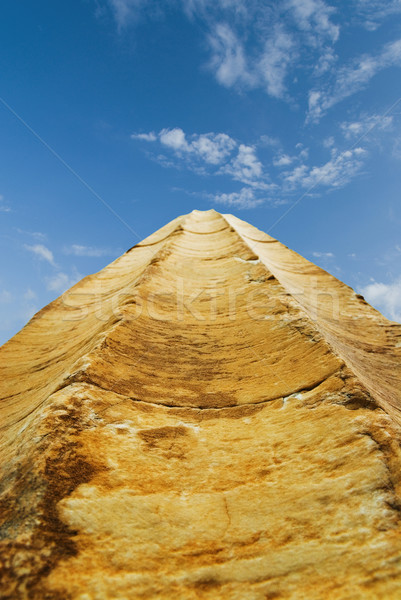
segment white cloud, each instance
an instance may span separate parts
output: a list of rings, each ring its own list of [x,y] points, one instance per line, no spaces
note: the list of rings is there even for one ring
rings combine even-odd
[[[309,94],[309,110],[308,119],[314,121],[318,121],[326,111],[339,102],[359,91],[368,85],[371,80],[379,71],[392,66],[401,66],[401,38],[385,45],[379,54],[375,55],[364,54],[347,66],[338,69],[334,83],[332,86],[323,91],[315,90],[311,90]]]
[[[265,135],[261,135],[260,138],[260,145],[271,147],[275,147],[280,146],[280,141],[278,138],[271,136]]]
[[[331,22],[331,17],[336,10],[321,0],[287,0],[287,6],[293,10],[293,16],[297,24],[300,29],[308,32],[312,32],[323,38],[328,38],[333,42],[337,41],[340,31],[339,26]]]
[[[60,293],[64,292],[76,283],[81,279],[82,279],[82,275],[75,270],[71,276],[63,272],[59,272],[46,280],[47,284],[47,290],[54,291]]]
[[[32,232],[20,229],[21,228],[17,228],[16,230],[19,234],[26,235],[27,235],[37,240],[42,240],[42,241],[46,239],[46,235],[44,233],[40,232]]]
[[[63,249],[64,253],[68,255],[72,255],[84,257],[98,257],[105,256],[116,253],[106,248],[101,248],[88,246],[76,244],[72,244],[71,246],[66,247]]]
[[[382,20],[390,16],[401,12],[401,0],[354,0],[356,7],[358,16],[362,17],[363,24],[368,30],[373,31],[377,28]]]
[[[313,256],[317,258],[334,258],[334,254],[331,252],[318,252],[316,251],[312,253]]]
[[[321,117],[323,113],[323,104],[325,103],[323,93],[312,89],[309,93],[308,102],[308,120],[318,121]]]
[[[229,87],[239,83],[252,88],[256,83],[255,77],[248,68],[244,53],[244,48],[236,35],[228,25],[220,23],[216,25],[213,32],[209,36],[209,43],[212,53],[210,67],[214,70],[217,81],[224,86]]]
[[[309,149],[307,148],[303,148],[300,152],[298,158],[304,160],[308,159],[309,155]],[[297,144],[297,148],[301,145]]]
[[[322,143],[323,147],[327,148],[328,149],[333,148],[335,144],[335,138],[332,136],[328,136],[330,137],[325,138]]]
[[[36,255],[39,258],[48,262],[55,267],[54,257],[52,251],[42,244],[38,244],[30,245],[24,244],[24,248]]]
[[[188,137],[180,127],[172,129],[163,129],[159,134],[160,143],[174,152],[178,158],[183,159],[190,168],[199,174],[223,174],[231,176],[234,180],[263,189],[268,189],[273,185],[266,183],[262,164],[257,157],[255,146],[243,144],[238,145],[236,141],[227,134],[219,133],[194,134]],[[212,169],[220,165],[218,171]],[[172,166],[170,162],[167,166]]]
[[[34,315],[38,311],[38,307],[33,302],[37,299],[37,295],[30,287],[23,293],[22,298],[20,318],[25,322],[29,321]]]
[[[282,151],[273,158],[273,166],[281,170],[279,177],[281,181],[280,185],[274,182],[257,155],[256,145],[239,144],[226,134],[218,133],[197,134],[187,135],[180,127],[172,129],[163,129],[158,135],[158,141],[172,152],[181,162],[172,162],[163,156],[161,161],[164,166],[179,168],[183,165],[200,175],[229,175],[233,180],[247,185],[242,191],[222,196],[226,202],[235,202],[239,205],[245,202],[255,201],[255,197],[246,196],[248,188],[270,192],[281,193],[282,195],[291,194],[298,189],[314,188],[319,185],[328,188],[337,188],[345,185],[360,172],[366,152],[361,146],[338,155],[333,138],[328,139],[323,143],[331,149],[331,159],[321,166],[308,165],[309,151],[301,142],[296,145],[297,154],[291,155]],[[265,143],[272,144],[269,137]],[[280,143],[274,139],[274,146]]]
[[[339,26],[331,20],[337,11],[323,0],[279,0],[275,2],[266,2],[243,0],[182,0],[173,2],[174,7],[181,7],[186,16],[193,22],[197,20],[205,34],[210,56],[208,64],[218,83],[229,88],[235,86],[238,90],[262,88],[272,97],[288,99],[287,87],[286,83],[289,73],[303,66],[297,59],[302,55],[315,51],[315,73],[321,74],[329,70],[336,58],[332,47],[339,37]],[[120,30],[131,23],[135,23],[141,15],[147,18],[158,17],[166,13],[171,3],[156,2],[150,3],[143,0],[101,0],[108,3]]]
[[[216,134],[210,133],[208,134],[203,134],[196,137],[191,144],[191,149],[195,152],[208,163],[213,164],[221,164],[225,159],[237,145],[237,144],[231,137],[226,134]]]
[[[186,140],[185,132],[180,128],[175,128],[173,129],[163,129],[159,134],[159,138],[161,143],[166,146],[176,151],[183,152],[189,152],[190,148]]]
[[[364,114],[358,120],[345,122],[341,123],[340,126],[345,138],[350,140],[366,134],[371,130],[386,130],[390,129],[393,123],[393,116],[368,115]]]
[[[29,287],[23,295],[23,299],[26,301],[28,301],[33,300],[37,298],[37,294],[30,288]]]
[[[374,282],[360,289],[360,293],[365,297],[367,301],[380,311],[391,320],[401,321],[401,277],[399,279],[389,284]]]
[[[308,166],[304,164],[296,167],[291,171],[284,173],[284,180],[290,189],[295,189],[299,186],[312,189],[318,186],[323,186],[335,188],[341,187],[348,183],[357,173],[359,173],[363,164],[361,157],[365,152],[361,147],[356,149],[347,151],[333,158],[321,166]]]
[[[197,16],[210,17],[212,13],[218,13],[222,11],[230,11],[233,18],[237,17],[240,18],[247,18],[252,7],[247,0],[182,0],[182,5],[185,13],[191,17]]]
[[[141,133],[131,134],[131,138],[140,140],[145,141],[153,142],[157,140],[157,136],[154,132],[151,132],[147,133]]]
[[[216,133],[194,134],[188,137],[181,128],[176,127],[172,129],[165,128],[161,130],[157,136],[152,134],[152,138],[144,138],[149,134],[142,134],[140,138],[136,135],[134,139],[153,141],[159,140],[161,144],[174,152],[177,156],[186,160],[204,162],[210,165],[215,165],[222,164],[237,146],[237,142],[228,135],[223,133]]]
[[[286,90],[285,84],[285,80],[289,66],[292,63],[297,59],[297,53],[294,41],[288,33],[284,32],[281,27],[277,26],[272,37],[265,42],[264,50],[258,64],[258,69],[261,80],[265,82],[267,93],[275,98],[283,98]]]
[[[325,51],[320,54],[318,61],[314,69],[314,75],[319,77],[326,73],[331,69],[338,58],[333,49],[328,47]]]
[[[294,157],[292,157],[286,154],[282,154],[273,159],[273,165],[277,167],[282,167],[289,166],[294,161]]]
[[[253,208],[263,203],[266,199],[256,198],[254,190],[250,188],[243,188],[238,192],[216,194],[213,198],[216,202],[241,209],[248,209]]]
[[[257,159],[255,147],[242,144],[240,144],[237,155],[231,162],[221,169],[221,172],[232,176],[235,180],[252,185],[257,185],[261,184],[261,188],[265,186],[261,180],[263,177],[263,168],[261,162]]]
[[[325,138],[322,143],[323,147],[327,148],[328,149],[333,148],[335,144],[335,140],[333,136],[328,136],[330,137]]]
[[[120,29],[126,26],[136,18],[145,2],[144,0],[108,0],[110,6],[113,13],[118,26]]]

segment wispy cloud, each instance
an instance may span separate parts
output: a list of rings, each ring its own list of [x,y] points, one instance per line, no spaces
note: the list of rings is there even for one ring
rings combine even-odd
[[[378,28],[380,24],[384,19],[401,12],[401,0],[354,0],[357,13],[356,14],[357,18],[361,20],[366,29],[373,31]]]
[[[216,201],[241,207],[254,207],[272,196],[279,197],[281,202],[304,190],[323,189],[330,190],[342,187],[348,183],[356,176],[360,174],[368,156],[367,150],[359,146],[341,153],[336,149],[334,138],[325,144],[331,155],[330,159],[322,164],[313,164],[309,159],[309,149],[300,144],[296,144],[293,155],[280,150],[267,165],[259,158],[256,145],[244,144],[238,142],[226,134],[220,133],[194,134],[188,135],[180,128],[162,129],[156,136],[156,140],[145,138],[139,139],[161,146],[170,151],[172,160],[163,156],[162,165],[172,167],[187,168],[200,175],[207,176],[229,176],[233,181],[245,184],[239,191],[219,193],[212,196]],[[343,136],[358,127],[343,123]],[[133,139],[138,139],[134,133]]]
[[[257,145],[264,146],[273,148],[277,148],[281,146],[281,142],[280,141],[277,137],[266,135],[261,135],[259,139],[259,144]]]
[[[58,266],[55,262],[53,252],[46,246],[42,244],[32,244],[34,245],[25,244],[24,248],[40,259],[48,263],[57,269],[56,273],[45,278],[46,286],[49,291],[62,292],[78,282],[83,277],[74,266],[70,275],[60,270]],[[105,255],[106,250],[77,244],[72,245],[64,248],[64,253],[76,256],[84,256],[95,257]],[[29,287],[23,296],[25,301],[31,301],[36,299],[36,294]]]
[[[237,144],[231,137],[226,134],[220,133],[209,133],[197,135],[194,133],[188,141],[186,135],[181,128],[175,128],[173,129],[163,129],[159,135],[160,142],[165,146],[175,151],[179,155],[183,153],[187,154],[189,158],[193,158],[198,159],[212,165],[220,165],[237,145]]]
[[[324,148],[329,149],[333,148],[335,145],[335,140],[334,136],[328,136],[328,137],[323,139],[322,144]]]
[[[321,252],[316,251],[312,252],[313,257],[318,258],[334,258],[334,254],[331,252]]]
[[[275,27],[261,47],[250,56],[246,55],[245,47],[229,25],[218,23],[208,37],[212,56],[210,66],[218,82],[227,87],[237,86],[243,88],[264,88],[270,96],[277,98],[284,98],[286,91],[285,81],[290,64],[294,63],[297,53],[296,45],[292,36],[279,25]]]
[[[270,181],[257,154],[257,149],[255,145],[241,144],[225,133],[212,133],[187,135],[180,127],[172,129],[162,129],[156,137],[158,142],[172,153],[178,163],[173,163],[163,156],[161,161],[163,165],[180,167],[184,164],[189,169],[201,175],[228,176],[233,180],[247,185],[251,188],[265,191],[274,189],[278,186]],[[239,192],[227,195],[232,199],[236,198],[238,206],[245,206],[245,195],[248,194],[247,202],[250,206],[250,198],[254,204],[256,200],[253,192],[249,189],[245,194],[244,188]],[[141,140],[154,141],[147,138],[141,138]],[[138,139],[135,133],[132,139]]]
[[[265,202],[265,198],[257,198],[253,189],[249,188],[242,188],[239,192],[225,193],[216,194],[210,197],[218,204],[222,204],[241,209],[248,209],[253,208]]]
[[[54,292],[61,293],[65,291],[82,279],[82,276],[75,268],[70,276],[66,273],[61,271],[50,277],[46,278],[47,289]]]
[[[46,261],[52,265],[55,266],[54,256],[51,250],[42,244],[36,244],[32,245],[24,244],[25,249],[32,253],[40,259]]]
[[[24,292],[23,297],[23,298],[25,301],[29,301],[37,299],[37,294],[30,288],[29,288]]]
[[[76,244],[72,244],[72,245],[64,247],[63,252],[68,255],[72,255],[82,257],[96,257],[109,256],[118,253],[108,248],[102,248],[82,245]]]
[[[343,186],[349,182],[355,175],[359,173],[363,165],[362,158],[366,151],[359,147],[334,156],[321,166],[312,166],[304,164],[298,165],[291,171],[286,171],[283,175],[284,183],[289,189],[306,188],[314,188],[321,186],[332,188],[338,188]]]
[[[335,13],[335,9],[321,0],[287,0],[286,4],[289,9],[293,11],[292,15],[299,28],[313,35],[311,40],[311,44],[316,44],[316,34],[322,40],[330,40],[333,42],[337,41],[340,31],[339,25],[333,23],[331,19]]]
[[[237,145],[236,141],[226,134],[222,133],[216,134],[211,134],[205,134],[197,136],[192,142],[190,148],[201,158],[211,165],[217,165],[223,163]]]
[[[283,153],[276,156],[273,160],[273,165],[276,167],[286,167],[293,163],[295,159],[295,157],[290,156],[287,154]]]
[[[240,144],[236,156],[219,171],[222,173],[231,175],[234,180],[242,182],[255,187],[265,187],[263,168],[262,163],[258,160],[255,147],[243,144]]]
[[[309,95],[309,121],[317,121],[334,105],[367,86],[372,78],[381,70],[391,66],[401,64],[401,39],[390,42],[377,53],[365,54],[351,60],[348,65],[338,68],[335,48],[341,34],[340,23],[344,23],[343,9],[339,10],[335,3],[324,0],[279,0],[273,3],[241,0],[174,0],[165,3],[157,2],[150,4],[142,0],[104,0],[111,10],[119,30],[138,21],[138,17],[149,18],[159,17],[168,7],[181,8],[188,18],[201,24],[209,54],[208,66],[218,83],[228,88],[234,87],[241,91],[263,89],[270,97],[291,101],[292,84],[302,75],[303,80],[309,77],[318,78],[320,85],[306,91]],[[350,0],[348,18],[353,24],[373,29],[386,17],[401,12],[401,0]],[[153,133],[137,133],[138,139],[152,139]]]
[[[243,19],[247,20],[254,7],[250,4],[248,0],[181,0],[181,3],[184,10],[185,14],[191,18],[200,17],[200,16],[206,19],[215,19],[222,16],[222,14],[230,13],[233,19]]]
[[[267,93],[271,96],[277,98],[284,98],[286,91],[285,81],[289,68],[290,64],[294,64],[299,55],[293,38],[289,33],[285,32],[281,26],[277,25],[271,37],[266,42],[262,54],[258,63],[258,71],[260,78],[265,84]]]
[[[31,237],[37,240],[41,240],[41,241],[45,240],[47,236],[44,233],[40,232],[34,232],[28,231],[18,228],[16,228],[17,233],[18,233],[22,235]]]
[[[401,38],[385,45],[378,54],[374,55],[365,54],[355,59],[348,65],[338,69],[333,84],[324,89],[314,89],[309,92],[309,106],[308,119],[312,121],[317,121],[334,105],[357,92],[366,87],[373,77],[382,70],[394,66],[401,66]]]
[[[4,202],[4,198],[3,195],[0,195],[0,212],[2,212],[6,213],[11,212],[11,208]]]
[[[182,0],[172,4],[176,7],[181,7],[185,15],[193,22],[200,22],[205,33],[209,56],[208,66],[219,84],[229,88],[234,87],[240,90],[263,88],[267,94],[275,98],[288,99],[288,81],[290,72],[295,72],[302,66],[299,59],[304,53],[316,52],[316,72],[324,72],[336,60],[333,47],[339,36],[339,25],[332,21],[337,11],[324,0],[280,0],[276,3],[258,2],[251,2],[244,0]],[[107,0],[119,30],[137,21],[141,15],[147,18],[160,15],[169,3],[155,3],[151,5],[143,0]]]
[[[134,21],[138,18],[144,5],[146,4],[145,0],[108,0],[111,9],[114,16],[119,29],[123,28]]]
[[[150,132],[148,133],[140,133],[132,134],[131,137],[132,139],[136,139],[144,141],[148,141],[151,142],[156,141],[157,137],[157,136],[154,132]]]
[[[375,129],[375,132],[388,130],[392,127],[394,120],[393,116],[382,116],[374,114],[370,115],[363,112],[357,120],[345,121],[339,124],[345,138],[348,140],[352,140],[366,134],[371,130]]]
[[[226,134],[222,133],[218,133],[194,134],[188,137],[181,128],[176,127],[171,129],[166,128],[161,130],[158,134],[132,134],[130,138],[150,142],[158,141],[165,147],[174,151],[177,156],[184,157],[189,160],[196,160],[203,161],[211,165],[216,165],[221,164],[237,145],[236,141]]]
[[[393,282],[387,284],[375,281],[367,285],[359,290],[366,300],[390,319],[401,322],[401,277]]]
[[[37,301],[38,299],[37,295],[31,288],[27,288],[27,290],[23,293],[22,298],[20,316],[24,322],[29,321],[33,316],[39,309],[37,305]]]
[[[224,86],[229,87],[238,84],[248,87],[255,87],[257,80],[255,74],[251,72],[245,57],[245,51],[243,45],[229,25],[224,23],[218,23],[210,34],[208,40],[212,56],[210,63],[210,67],[215,74],[217,81]]]
[[[340,32],[339,25],[333,22],[336,10],[323,0],[282,0],[276,3],[250,2],[223,0],[213,2],[202,0],[192,3],[191,16],[206,19],[210,31],[208,39],[211,56],[210,65],[218,82],[227,87],[235,86],[245,88],[264,88],[269,95],[276,98],[287,98],[287,77],[290,71],[296,71],[300,66],[299,59],[303,52],[316,51],[320,72],[325,70],[336,60],[332,46],[338,39]]]

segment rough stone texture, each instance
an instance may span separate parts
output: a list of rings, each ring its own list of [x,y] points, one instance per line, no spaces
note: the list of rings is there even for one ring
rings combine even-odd
[[[90,600],[151,598],[170,599],[322,600],[401,599],[401,455],[400,451],[401,363],[401,326],[385,319],[345,285],[262,232],[232,216],[196,211],[173,221],[95,275],[87,277],[39,313],[17,335],[0,349],[1,496],[0,501],[0,596],[4,599]]]

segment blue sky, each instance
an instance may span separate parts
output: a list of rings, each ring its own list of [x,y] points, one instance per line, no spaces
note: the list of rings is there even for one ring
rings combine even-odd
[[[401,0],[350,0],[335,3],[324,0],[162,0],[73,0],[69,2],[4,0],[1,8],[0,31],[1,86],[0,91],[0,236],[2,263],[0,274],[0,343],[15,334],[34,313],[86,274],[99,270],[138,241],[173,218],[196,208],[231,212],[266,231],[358,290],[390,319],[401,320]]]

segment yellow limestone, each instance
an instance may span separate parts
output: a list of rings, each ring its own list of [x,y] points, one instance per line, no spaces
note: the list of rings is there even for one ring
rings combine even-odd
[[[2,599],[67,600],[193,599],[228,600],[356,600],[401,598],[400,410],[401,404],[401,326],[384,318],[348,287],[264,233],[233,216],[211,210],[178,217],[98,273],[84,279],[44,309],[0,350],[1,499],[0,504],[0,595]]]

